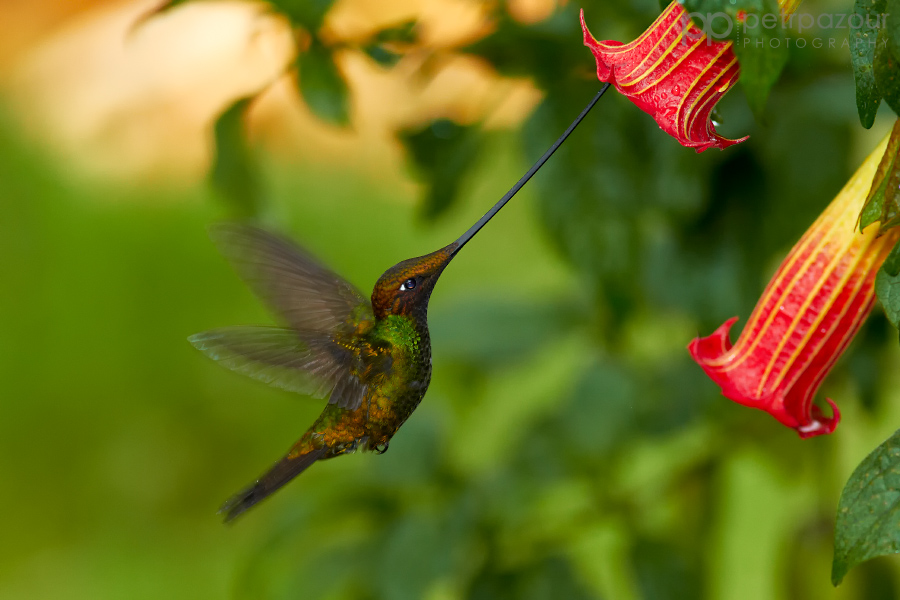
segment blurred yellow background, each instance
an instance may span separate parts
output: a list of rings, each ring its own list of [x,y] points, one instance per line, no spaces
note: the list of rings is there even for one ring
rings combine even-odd
[[[132,182],[163,177],[188,182],[200,179],[210,164],[210,125],[227,105],[239,98],[266,90],[255,102],[250,125],[253,137],[273,153],[290,160],[340,162],[383,174],[400,172],[403,157],[392,133],[442,116],[466,123],[481,121],[487,129],[516,126],[534,107],[542,95],[527,79],[501,78],[485,61],[453,51],[491,31],[485,5],[464,0],[345,0],[331,8],[323,35],[337,44],[360,39],[385,26],[411,19],[417,20],[421,46],[391,70],[380,68],[356,51],[340,51],[337,58],[354,96],[351,131],[323,125],[302,104],[288,69],[297,50],[289,22],[260,3],[229,1],[198,2],[181,6],[139,26],[139,20],[161,6],[158,0],[119,2],[5,2],[0,13],[5,29],[0,54],[4,85],[24,125],[65,160],[89,175]],[[538,19],[552,10],[555,2],[527,0],[514,3],[516,15],[523,20]],[[403,184],[403,178],[395,176],[392,184]]]

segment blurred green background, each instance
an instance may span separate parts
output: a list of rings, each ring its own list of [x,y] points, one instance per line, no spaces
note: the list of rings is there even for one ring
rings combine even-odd
[[[428,395],[383,456],[355,455],[316,466],[231,527],[222,526],[215,513],[220,503],[275,461],[316,417],[322,403],[274,390],[220,368],[188,345],[187,335],[218,326],[272,322],[207,240],[208,223],[249,211],[289,234],[366,292],[387,266],[445,245],[481,215],[558,135],[598,88],[571,4],[538,23],[525,26],[498,7],[496,31],[461,51],[483,57],[501,73],[529,76],[546,96],[521,125],[501,132],[438,121],[401,134],[410,153],[410,176],[425,186],[400,188],[356,166],[288,163],[261,151],[254,156],[262,205],[239,208],[205,185],[88,183],[23,133],[17,112],[6,110],[0,126],[0,542],[0,599],[296,598],[423,599],[883,599],[900,597],[900,562],[894,557],[876,559],[854,570],[837,590],[829,584],[834,513],[842,486],[861,459],[900,425],[897,335],[877,309],[821,391],[838,403],[844,417],[835,434],[804,441],[767,415],[730,403],[690,360],[684,346],[736,314],[745,320],[778,262],[893,122],[885,106],[872,132],[858,127],[847,51],[795,50],[762,118],[755,121],[738,89],[719,106],[724,135],[752,137],[739,147],[697,155],[661,133],[652,120],[615,93],[607,96],[547,167],[466,249],[443,276],[430,306],[435,371]],[[628,40],[640,33],[660,9],[653,3],[615,4],[584,3],[594,35]],[[430,171],[426,153],[466,134],[466,161],[438,160]],[[428,193],[428,184],[458,184],[454,194]]]

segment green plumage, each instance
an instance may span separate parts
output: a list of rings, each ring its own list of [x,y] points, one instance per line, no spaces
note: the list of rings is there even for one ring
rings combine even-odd
[[[431,351],[427,320],[427,304],[437,279],[454,254],[455,244],[426,256],[401,262],[384,273],[377,283],[369,302],[352,286],[289,241],[253,227],[231,224],[215,227],[211,236],[247,282],[290,327],[238,327],[216,330],[192,336],[191,342],[206,354],[231,369],[284,389],[330,399],[324,411],[288,453],[255,483],[223,505],[226,521],[234,518],[276,490],[316,461],[359,450],[385,451],[394,434],[422,401],[431,379]]]

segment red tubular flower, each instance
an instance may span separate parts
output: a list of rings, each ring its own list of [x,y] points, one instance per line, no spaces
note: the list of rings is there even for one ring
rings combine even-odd
[[[898,238],[898,227],[877,238],[878,223],[859,233],[856,228],[857,218],[886,145],[886,140],[870,156],[790,252],[767,287],[735,345],[730,344],[729,329],[738,319],[730,319],[708,337],[694,339],[688,346],[691,355],[728,398],[743,405],[767,411],[784,425],[796,429],[802,439],[834,431],[840,417],[837,406],[828,398],[834,416],[826,417],[812,401],[821,383],[858,330],[875,302],[874,282],[877,271]]]
[[[673,1],[649,28],[633,42],[626,44],[615,41],[597,41],[590,33],[585,23],[583,10],[581,16],[585,45],[590,48],[596,58],[598,79],[603,82],[610,82],[641,109],[653,117],[661,128],[684,146],[694,148],[699,152],[714,147],[721,149],[748,139],[730,140],[718,135],[709,116],[716,103],[738,81],[740,70],[730,42],[711,41],[690,20],[678,1]]]

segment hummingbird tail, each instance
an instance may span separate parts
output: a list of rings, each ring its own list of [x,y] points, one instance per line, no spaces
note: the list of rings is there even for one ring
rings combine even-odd
[[[324,457],[327,451],[325,446],[297,456],[286,455],[252,485],[235,495],[225,502],[219,510],[219,514],[224,514],[224,522],[230,522],[253,506],[279,489],[318,460]]]

